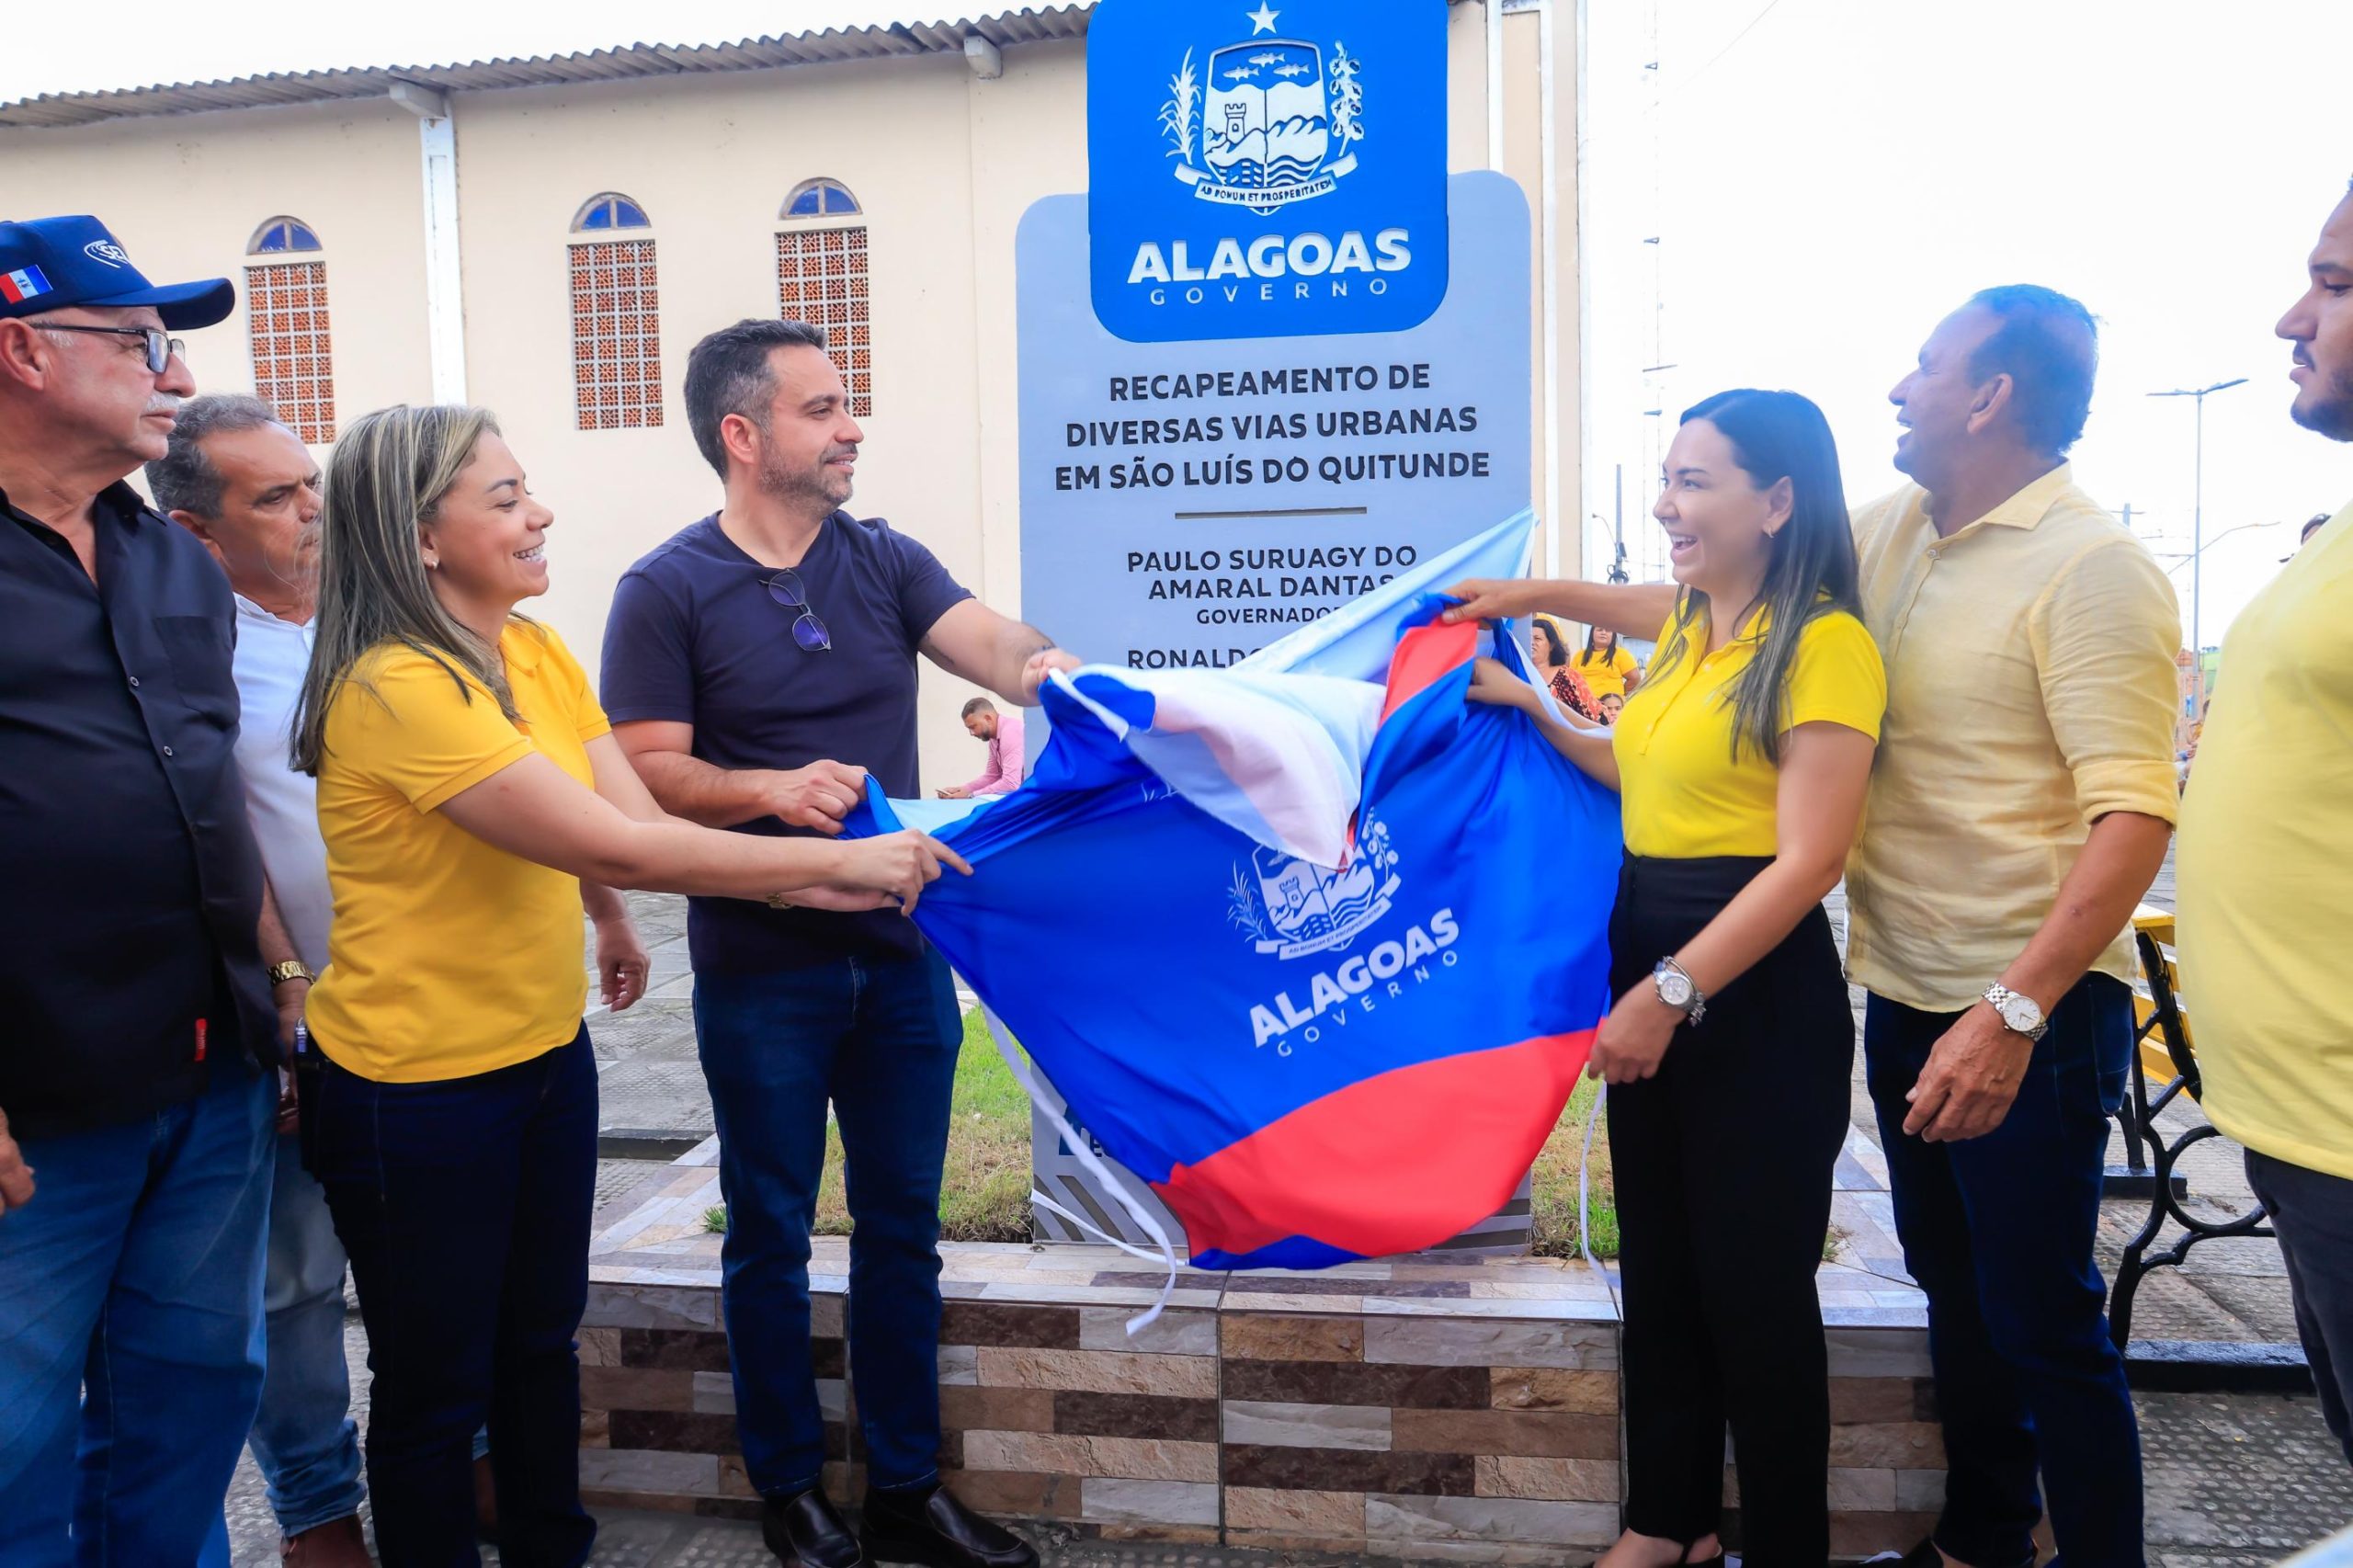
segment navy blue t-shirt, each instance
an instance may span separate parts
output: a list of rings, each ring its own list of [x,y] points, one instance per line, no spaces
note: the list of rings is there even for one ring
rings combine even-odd
[[[923,545],[877,519],[859,520],[839,511],[826,520],[795,571],[808,601],[831,634],[830,650],[804,651],[791,635],[796,611],[772,598],[765,585],[775,574],[722,533],[715,514],[686,528],[637,562],[619,582],[603,643],[601,697],[611,722],[665,721],[693,725],[692,756],[723,769],[792,769],[824,758],[866,768],[887,795],[912,799],[919,788],[916,728],[917,647],[943,613],[970,596]],[[813,965],[845,956],[903,957],[921,951],[914,925],[893,910],[858,914],[773,909],[744,899],[696,898],[689,900],[689,949],[697,971],[742,973]],[[779,836],[805,833],[769,816],[733,830]]]

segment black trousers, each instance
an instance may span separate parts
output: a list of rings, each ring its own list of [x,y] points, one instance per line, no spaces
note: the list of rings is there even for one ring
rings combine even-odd
[[[1620,1234],[1630,1530],[1688,1542],[1720,1528],[1725,1429],[1729,1424],[1739,1479],[1745,1561],[1754,1568],[1821,1568],[1829,1556],[1827,1488],[1829,1419],[1825,1340],[1814,1282],[1828,1226],[1834,1164],[1846,1138],[1855,1028],[1828,916],[1816,907],[1774,951],[1710,1000],[1702,1022],[1681,1027],[1654,1079],[1608,1090],[1608,1115]],[[1688,941],[1770,861],[1759,858],[1659,859],[1628,857],[1611,921],[1614,996],[1645,983],[1656,961]]]
[[[325,1062],[307,1083],[301,1119],[307,1163],[323,1186],[357,1284],[374,1378],[366,1454],[383,1568],[478,1568],[472,1465],[473,1435],[487,1423],[498,1503],[501,1561],[511,1568],[576,1568],[589,1557],[597,1528],[579,1501],[579,1373],[574,1341],[585,1309],[598,1117],[594,1049],[585,1027],[570,1043],[521,1062],[461,1079],[379,1084]]]

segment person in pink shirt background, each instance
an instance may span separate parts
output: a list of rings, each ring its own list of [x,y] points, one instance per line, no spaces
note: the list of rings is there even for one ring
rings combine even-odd
[[[962,709],[962,722],[969,733],[988,744],[987,767],[979,778],[965,785],[943,787],[938,791],[941,799],[960,799],[1006,794],[1019,786],[1024,775],[1023,723],[1018,713],[1000,713],[986,698],[973,698]]]

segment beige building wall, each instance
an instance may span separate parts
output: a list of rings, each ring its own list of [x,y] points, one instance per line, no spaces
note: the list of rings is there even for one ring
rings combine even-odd
[[[720,484],[693,447],[679,393],[687,353],[699,335],[739,318],[779,312],[775,236],[784,199],[801,180],[825,175],[856,194],[869,234],[875,391],[854,506],[916,536],[990,605],[1020,613],[1014,241],[1020,216],[1039,197],[1085,187],[1085,42],[1069,40],[1007,50],[1000,79],[978,79],[956,55],[453,94],[468,396],[495,410],[536,490],[556,511],[551,594],[537,607],[595,670],[612,585],[632,560],[720,503]],[[418,120],[397,105],[373,102],[128,119],[67,131],[0,130],[0,212],[98,211],[153,277],[240,276],[246,240],[265,217],[291,212],[320,233],[333,299],[338,415],[430,396]],[[1574,9],[1552,0],[1556,324],[1544,331],[1542,31],[1534,8],[1493,17],[1477,2],[1449,9],[1449,165],[1489,167],[1490,26],[1502,28],[1503,167],[1530,196],[1534,502],[1545,513],[1547,432],[1561,454],[1553,494],[1574,505],[1577,483]],[[648,212],[659,271],[663,423],[654,428],[582,431],[575,426],[568,268],[572,221],[584,201],[606,190],[628,195]],[[920,713],[925,789],[971,777],[983,758],[956,719],[972,687],[926,665]],[[191,359],[208,389],[251,389],[243,312],[191,341]],[[1561,396],[1546,403],[1547,358]]]
[[[228,275],[239,284],[238,312],[218,326],[188,335],[189,365],[203,391],[251,392],[254,388],[244,283],[247,244],[266,219],[290,213],[313,226],[324,249],[291,258],[326,263],[338,416],[428,394],[419,131],[416,118],[390,102],[364,101],[119,120],[65,131],[0,130],[0,215],[15,217],[69,212],[94,212],[113,231],[142,272],[156,281]]]
[[[859,200],[868,234],[875,375],[854,508],[884,517],[929,546],[961,581],[1013,612],[1017,571],[989,579],[982,514],[983,422],[997,412],[1007,446],[1006,493],[1011,501],[1011,337],[983,352],[979,324],[988,312],[1011,315],[1010,232],[1021,208],[972,158],[976,103],[982,97],[1005,149],[990,164],[1063,189],[1084,180],[1083,142],[1061,161],[1047,155],[1062,97],[974,80],[961,58],[926,57],[710,77],[464,95],[456,99],[470,396],[497,410],[539,490],[559,511],[556,585],[545,609],[593,662],[612,584],[637,556],[720,504],[720,483],[694,447],[680,394],[688,352],[702,335],[741,318],[779,313],[776,242],[781,206],[797,184],[821,175],[841,181]],[[608,188],[629,195],[646,210],[659,265],[665,416],[658,429],[580,431],[574,419],[567,270],[573,216],[583,201]],[[956,721],[970,687],[926,666],[922,713],[926,787],[977,774],[983,754]],[[975,269],[975,208],[984,202],[1001,221],[1006,257],[985,300]],[[1066,78],[1080,53],[1074,45],[1043,72]]]

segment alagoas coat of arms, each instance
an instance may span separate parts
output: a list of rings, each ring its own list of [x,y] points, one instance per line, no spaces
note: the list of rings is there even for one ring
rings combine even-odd
[[[1169,83],[1158,122],[1176,162],[1174,176],[1188,185],[1198,199],[1267,212],[1327,193],[1358,165],[1353,145],[1363,139],[1361,63],[1336,40],[1328,53],[1315,43],[1275,35],[1279,14],[1262,0],[1256,11],[1245,14],[1253,34],[1209,51],[1202,64],[1189,48]]]

